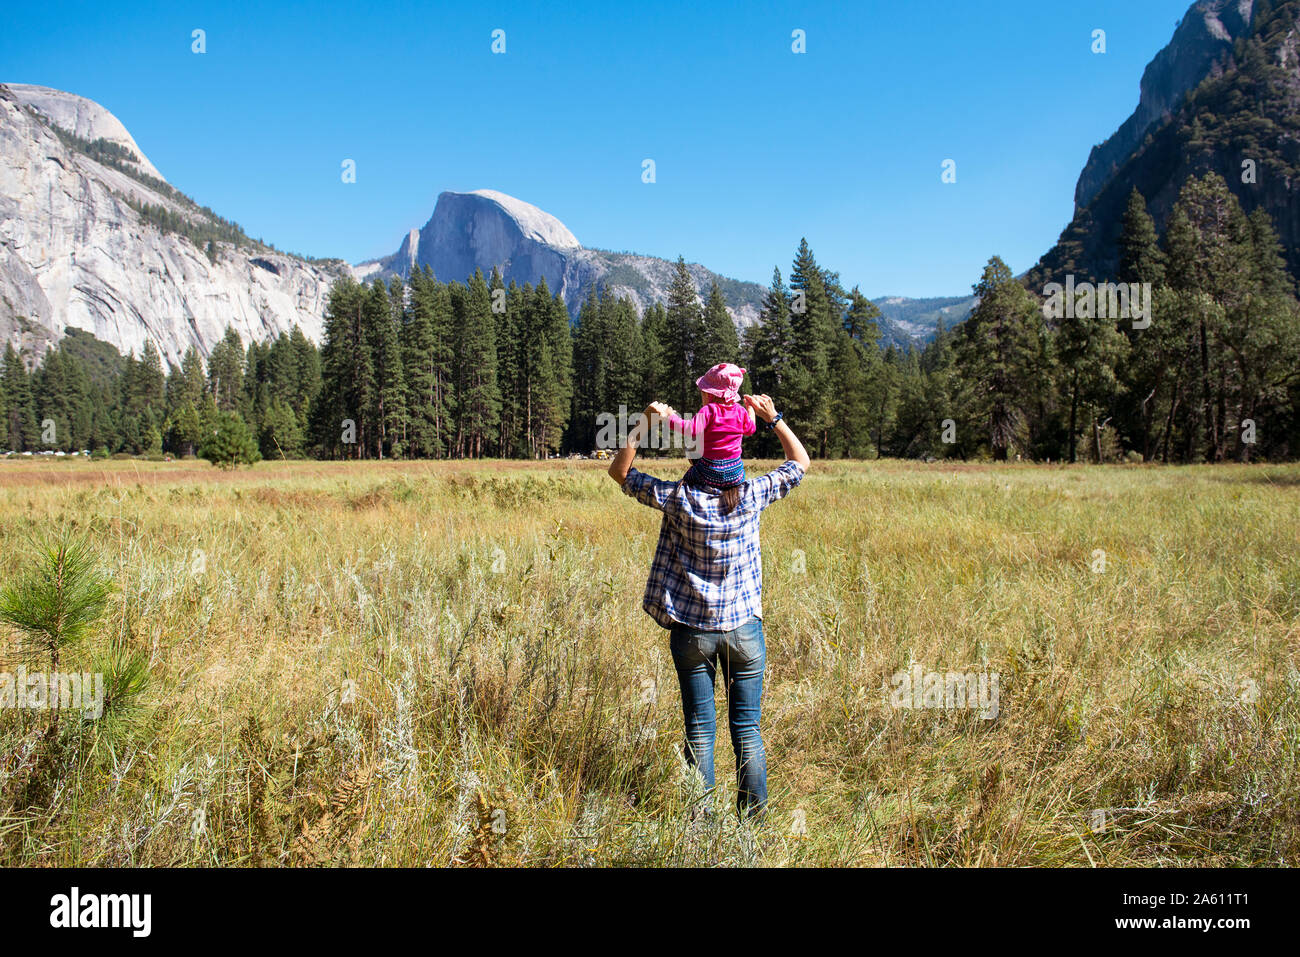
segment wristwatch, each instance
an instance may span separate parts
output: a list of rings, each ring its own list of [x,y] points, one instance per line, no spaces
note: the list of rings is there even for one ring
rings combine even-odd
[[[770,422],[764,423],[769,430],[774,430],[777,423],[783,419],[783,413],[777,413]]]

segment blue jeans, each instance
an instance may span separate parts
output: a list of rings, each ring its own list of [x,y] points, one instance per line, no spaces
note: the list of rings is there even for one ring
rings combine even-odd
[[[704,631],[677,624],[670,631],[671,650],[680,685],[686,734],[685,754],[687,762],[698,770],[707,788],[714,788],[714,752],[716,728],[713,681],[720,663],[727,693],[730,733],[737,766],[738,786],[738,810],[743,817],[759,814],[767,803],[766,760],[759,728],[762,686],[765,663],[765,645],[761,618],[754,618],[730,632]]]

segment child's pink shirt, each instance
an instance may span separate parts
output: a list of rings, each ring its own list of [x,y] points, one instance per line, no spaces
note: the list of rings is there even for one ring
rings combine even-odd
[[[678,429],[686,436],[693,437],[703,434],[703,457],[713,459],[727,459],[740,457],[743,437],[755,434],[755,424],[745,406],[739,402],[734,403],[708,402],[689,421],[675,415],[669,417],[670,427]]]

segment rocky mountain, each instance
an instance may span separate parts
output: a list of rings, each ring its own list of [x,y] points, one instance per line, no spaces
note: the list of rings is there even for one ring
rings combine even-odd
[[[0,342],[10,341],[36,359],[71,326],[85,330],[123,351],[140,352],[146,340],[153,340],[166,360],[177,362],[190,344],[206,355],[230,324],[246,341],[261,340],[298,326],[310,337],[318,337],[329,286],[344,267],[342,263],[313,263],[278,252],[243,235],[242,230],[170,187],[117,118],[93,101],[45,87],[0,84]]]
[[[430,220],[420,229],[411,229],[393,255],[352,266],[353,275],[362,282],[375,277],[408,276],[413,268],[429,266],[437,277],[462,281],[479,268],[487,275],[499,267],[506,282],[537,284],[543,277],[552,291],[560,292],[571,314],[576,316],[593,285],[632,299],[640,311],[655,301],[666,301],[676,263],[658,257],[584,247],[559,219],[529,203],[491,189],[441,193]],[[950,325],[965,318],[971,307],[970,297],[916,300],[889,296],[876,302],[884,314],[880,323],[884,344],[905,347],[931,337],[939,320]],[[762,285],[721,276],[696,263],[687,266],[702,298],[716,280],[735,322],[742,327],[758,320],[766,290]]]
[[[6,84],[17,100],[38,114],[46,122],[89,142],[103,139],[121,146],[134,156],[134,162],[142,173],[164,182],[163,176],[148,159],[123,124],[112,114],[98,104],[77,95],[45,87],[23,84]]]
[[[1058,242],[1025,277],[1032,290],[1069,273],[1094,280],[1114,279],[1122,217],[1130,193],[1135,187],[1144,197],[1158,228],[1162,229],[1187,177],[1215,171],[1224,178],[1248,213],[1261,206],[1273,217],[1292,273],[1300,276],[1300,0],[1197,0],[1182,20],[1170,44],[1155,57],[1144,74],[1138,109],[1107,142],[1094,149],[1076,187],[1077,211]]]
[[[1135,152],[1149,128],[1167,123],[1188,92],[1194,89],[1207,76],[1221,69],[1222,63],[1231,53],[1234,40],[1245,34],[1250,25],[1254,0],[1201,0],[1181,19],[1169,44],[1160,51],[1147,66],[1141,79],[1139,102],[1133,114],[1103,143],[1094,147],[1076,185],[1075,198],[1076,209],[1086,207]]]
[[[675,265],[666,259],[583,247],[571,231],[555,217],[526,202],[496,191],[483,189],[469,192],[441,192],[429,221],[419,230],[411,229],[393,255],[353,266],[357,279],[409,275],[412,268],[430,265],[435,275],[444,280],[463,281],[479,268],[486,276],[499,267],[506,282],[538,284],[543,277],[550,289],[561,294],[571,314],[576,315],[592,287],[598,285],[618,296],[627,296],[642,310],[656,300],[666,300]],[[741,326],[757,320],[765,290],[761,285],[724,278],[695,263],[687,266],[701,295],[707,295],[712,281],[718,281],[734,320]]]

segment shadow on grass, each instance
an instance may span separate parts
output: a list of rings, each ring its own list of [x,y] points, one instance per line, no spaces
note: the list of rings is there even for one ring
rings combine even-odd
[[[1241,466],[1228,472],[1216,472],[1211,476],[1214,481],[1229,484],[1247,484],[1268,485],[1282,487],[1300,487],[1300,470],[1275,466],[1252,467],[1248,466]]]

